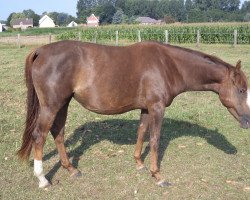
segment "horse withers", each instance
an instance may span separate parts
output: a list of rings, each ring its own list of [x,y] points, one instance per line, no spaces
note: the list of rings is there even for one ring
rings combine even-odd
[[[110,115],[122,113],[137,109],[141,109],[141,114],[134,156],[137,169],[143,169],[144,165],[141,156],[143,141],[145,133],[149,128],[150,134],[150,172],[160,186],[169,185],[161,176],[158,164],[158,151],[160,134],[165,108],[171,105],[174,98],[181,93],[188,91],[212,91],[218,94],[221,102],[240,123],[243,128],[250,128],[250,95],[246,77],[242,71],[240,61],[234,66],[227,63],[216,57],[196,51],[155,42],[143,42],[124,47],[107,46],[73,41],[62,41],[40,47],[29,54],[26,60],[25,76],[28,90],[27,95],[27,109],[26,126],[23,136],[23,142],[18,154],[21,159],[28,160],[33,146],[34,150],[34,174],[39,180],[39,187],[43,188],[48,186],[49,182],[44,175],[42,164],[43,148],[49,130],[53,136],[59,153],[62,166],[68,170],[71,176],[77,176],[81,174],[69,161],[64,144],[64,130],[68,106],[70,101],[73,97],[84,107],[96,113]]]

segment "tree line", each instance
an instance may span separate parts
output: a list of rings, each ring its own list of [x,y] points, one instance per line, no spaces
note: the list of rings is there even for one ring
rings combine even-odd
[[[77,7],[76,18],[66,13],[60,12],[45,12],[41,15],[36,14],[32,9],[28,9],[18,13],[12,12],[7,19],[7,25],[11,26],[14,20],[18,18],[33,18],[34,27],[39,25],[39,19],[46,14],[52,18],[56,25],[63,26],[74,20],[79,23],[86,23],[86,18],[93,13],[98,16],[101,24],[106,24],[135,23],[135,19],[139,16],[145,16],[157,19],[161,19],[167,23],[178,22],[216,22],[221,21],[225,22],[230,21],[250,21],[250,1],[245,1],[240,9],[240,0],[78,0],[76,7]]]
[[[82,21],[85,21],[87,16],[88,16],[92,13],[99,16],[101,24],[117,23],[133,23],[135,18],[139,16],[146,16],[157,19],[163,19],[166,23],[177,22],[207,22],[230,21],[250,21],[250,2],[246,0],[240,9],[240,0],[93,0],[78,0],[77,5],[77,18]]]

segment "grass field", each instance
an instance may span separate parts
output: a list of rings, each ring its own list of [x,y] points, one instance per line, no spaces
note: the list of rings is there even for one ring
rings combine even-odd
[[[87,111],[73,100],[70,105],[66,131],[67,148],[73,164],[79,168],[84,175],[78,179],[71,179],[66,171],[60,167],[59,158],[52,137],[48,137],[44,153],[44,169],[52,183],[59,183],[46,190],[38,189],[37,179],[33,176],[32,157],[29,164],[21,163],[15,155],[17,150],[20,146],[25,117],[25,104],[26,90],[23,76],[25,56],[35,47],[26,46],[20,49],[13,46],[0,44],[0,172],[0,199],[108,199],[169,199],[173,200],[186,199],[249,199],[250,195],[250,137],[249,130],[240,129],[239,125],[221,104],[217,96],[210,92],[197,92],[185,93],[178,96],[170,107],[166,109],[165,118],[162,130],[160,150],[160,156],[162,175],[173,185],[166,188],[158,188],[148,172],[140,173],[136,171],[133,155],[136,139],[136,132],[140,111],[135,111],[115,116],[102,116]],[[250,77],[250,45],[233,47],[226,45],[202,45],[199,50],[216,55],[230,63],[235,64],[238,59],[242,59],[243,69]],[[149,152],[147,147],[148,141],[144,141],[145,150],[143,154],[146,165],[149,166]],[[183,45],[195,49],[194,45]]]

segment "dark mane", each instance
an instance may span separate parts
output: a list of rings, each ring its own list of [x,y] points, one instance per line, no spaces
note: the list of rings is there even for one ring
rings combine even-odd
[[[182,51],[184,51],[190,53],[207,60],[207,61],[212,62],[216,64],[222,65],[228,68],[230,68],[233,66],[228,63],[227,63],[219,58],[215,56],[211,55],[198,51],[182,47],[168,44],[160,43],[158,43],[166,47],[178,49]]]

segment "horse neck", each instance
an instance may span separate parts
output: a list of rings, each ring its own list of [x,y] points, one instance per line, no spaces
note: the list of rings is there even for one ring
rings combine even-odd
[[[212,91],[218,93],[219,93],[219,89],[223,81],[227,77],[228,73],[228,68],[222,64],[220,63],[204,62],[199,62],[191,60],[193,61],[187,62],[186,61],[182,69],[182,74],[183,80],[185,84],[185,91]]]

